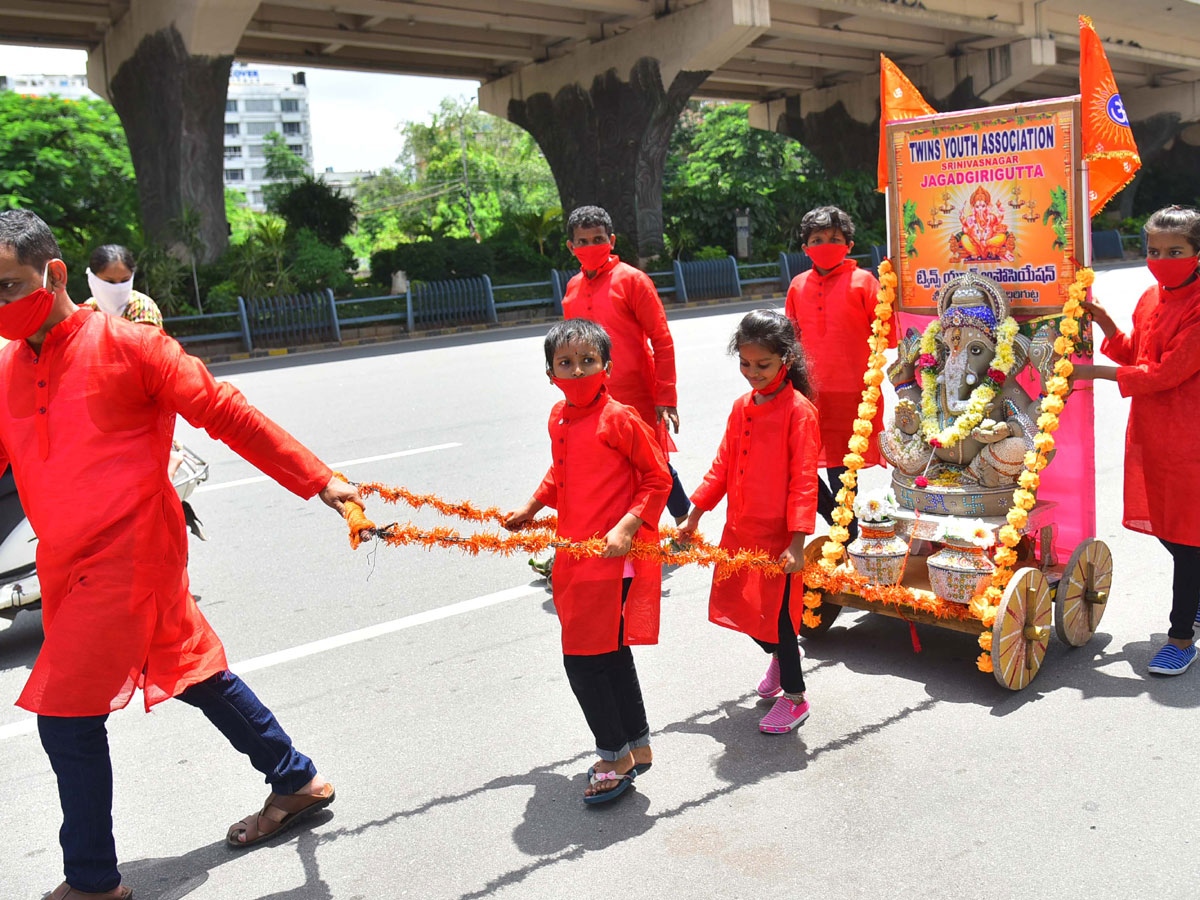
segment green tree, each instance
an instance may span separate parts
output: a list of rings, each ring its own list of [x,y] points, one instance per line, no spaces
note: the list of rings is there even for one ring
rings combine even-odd
[[[321,180],[305,174],[300,180],[287,186],[286,190],[276,197],[271,209],[286,221],[289,229],[294,233],[307,229],[322,242],[332,246],[339,245],[355,226],[355,202]]]
[[[539,255],[545,256],[545,243],[561,230],[563,226],[563,210],[556,206],[539,212],[531,211],[515,213],[510,217],[513,225],[524,239],[537,245]]]
[[[138,198],[132,163],[121,123],[110,105],[102,101],[75,101],[49,97],[27,97],[4,91],[0,95],[0,209],[20,208],[32,211],[45,220],[58,239],[72,273],[70,291],[81,299],[89,297],[84,276],[87,257],[97,244],[113,242],[136,247],[141,243]]]
[[[283,135],[273,130],[264,137],[265,174],[270,183],[265,185],[263,193],[266,207],[274,213],[276,203],[285,195],[292,186],[309,174],[307,166],[303,159],[290,150]]]

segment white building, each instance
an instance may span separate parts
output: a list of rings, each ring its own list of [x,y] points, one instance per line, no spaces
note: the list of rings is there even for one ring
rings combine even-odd
[[[268,133],[277,132],[284,137],[290,150],[303,160],[308,171],[312,172],[312,147],[307,85],[304,72],[294,72],[290,83],[264,83],[257,68],[237,62],[232,69],[226,102],[224,151],[225,157],[224,183],[226,187],[243,192],[251,209],[264,211],[263,187],[267,184],[264,139]]]
[[[56,95],[64,99],[74,100],[91,99],[100,99],[88,87],[86,74],[0,74],[0,91],[8,90],[27,96],[45,96]]]

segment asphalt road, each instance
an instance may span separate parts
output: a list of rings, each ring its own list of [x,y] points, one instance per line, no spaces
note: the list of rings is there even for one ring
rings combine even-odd
[[[377,898],[756,898],[794,893],[817,898],[970,897],[1193,897],[1198,873],[1194,791],[1200,668],[1176,680],[1148,676],[1144,668],[1167,630],[1170,560],[1155,540],[1121,530],[1120,491],[1125,402],[1104,383],[1097,390],[1099,532],[1115,555],[1114,599],[1093,642],[1075,651],[1053,639],[1043,670],[1027,690],[1010,694],[975,669],[976,642],[964,635],[923,626],[918,656],[903,622],[847,611],[825,637],[806,642],[811,719],[790,736],[764,736],[756,728],[765,707],[752,694],[765,660],[747,638],[706,623],[707,573],[683,568],[666,578],[661,644],[635,651],[652,726],[657,765],[619,802],[589,810],[580,801],[592,741],[563,675],[552,601],[521,559],[468,558],[446,551],[348,549],[343,524],[317,501],[305,503],[265,480],[227,449],[182,424],[178,435],[213,464],[209,488],[193,498],[212,540],[193,544],[192,588],[241,672],[339,791],[336,804],[286,840],[245,854],[226,850],[225,827],[260,806],[266,790],[259,777],[191,707],[167,702],[146,716],[136,704],[109,719],[116,783],[116,833],[124,876],[140,900],[373,900]],[[251,399],[331,463],[387,457],[343,466],[348,475],[487,504],[516,505],[530,494],[547,463],[546,415],[557,394],[545,381],[538,328],[219,366]],[[36,898],[61,880],[56,789],[26,712],[0,707],[0,746],[6,802],[0,805],[0,898]],[[706,470],[742,381],[724,346],[743,305],[674,317],[680,372],[681,452],[673,459],[690,489]],[[38,652],[41,614],[25,613],[0,634],[0,697],[15,698]],[[1097,293],[1126,322],[1148,273],[1139,267],[1101,273]],[[375,502],[368,511],[379,522],[408,516]],[[701,528],[719,534],[720,509]]]

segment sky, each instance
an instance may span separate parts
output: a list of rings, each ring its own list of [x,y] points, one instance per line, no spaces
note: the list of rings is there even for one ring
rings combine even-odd
[[[474,97],[478,83],[472,81],[343,71],[321,68],[304,68],[308,86],[315,172],[331,167],[336,171],[377,170],[393,164],[403,144],[398,127],[409,120],[426,121],[444,97]],[[0,74],[81,74],[86,72],[86,53],[82,51],[0,45]],[[264,81],[291,81],[291,73],[303,67],[255,65]]]

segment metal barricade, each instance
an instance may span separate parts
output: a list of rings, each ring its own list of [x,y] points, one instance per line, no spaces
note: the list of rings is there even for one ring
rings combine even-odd
[[[341,333],[333,294],[330,288],[314,292],[247,299],[239,297],[238,302],[244,325],[243,339],[248,351],[257,347],[287,347],[320,342],[341,342]]]
[[[780,252],[779,259],[781,288],[785,293],[790,286],[792,280],[798,275],[812,267],[812,260],[804,252]]]
[[[683,302],[702,300],[741,297],[742,294],[736,259],[730,256],[723,259],[689,262],[674,262],[677,299]]]
[[[1124,251],[1122,237],[1118,230],[1107,230],[1103,231],[1092,231],[1091,238],[1092,260],[1120,260],[1124,258]]]
[[[406,299],[406,316],[408,332],[412,333],[419,328],[432,328],[474,322],[485,322],[494,323],[498,322],[491,281],[487,275],[476,277],[410,284]]]

